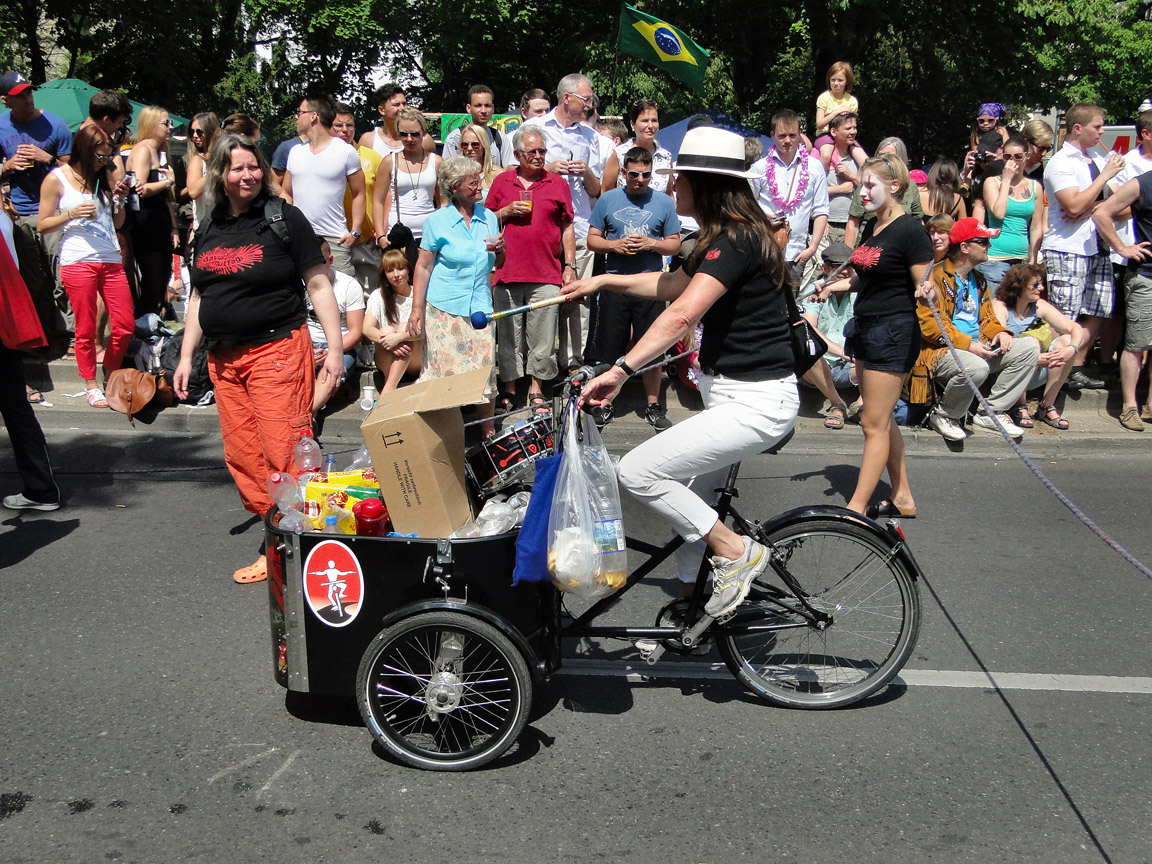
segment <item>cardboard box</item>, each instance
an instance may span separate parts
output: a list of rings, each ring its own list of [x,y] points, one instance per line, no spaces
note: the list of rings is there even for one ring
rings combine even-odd
[[[473,519],[470,497],[466,488],[464,430],[460,406],[481,403],[492,367],[487,366],[465,373],[421,382],[381,395],[376,406],[362,424],[361,431],[372,461],[386,507],[397,532],[431,538],[445,538]]]

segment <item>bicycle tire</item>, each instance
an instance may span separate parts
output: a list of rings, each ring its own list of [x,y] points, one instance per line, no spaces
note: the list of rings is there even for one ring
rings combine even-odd
[[[748,600],[740,609],[729,633],[721,624],[720,652],[730,670],[746,688],[772,704],[793,708],[824,709],[847,706],[878,692],[898,673],[915,647],[920,625],[921,605],[917,584],[902,559],[892,554],[892,542],[884,535],[843,520],[806,518],[784,524],[760,539],[796,579],[811,606],[834,616],[825,630],[809,625],[801,615],[785,610],[766,598],[772,595],[799,609],[799,603],[771,567],[755,581]],[[793,627],[771,631],[739,632],[739,618],[747,619],[748,604],[761,607],[761,621]]]
[[[477,768],[500,756],[515,742],[527,723],[532,701],[532,680],[528,665],[519,650],[496,627],[467,614],[431,610],[405,619],[379,633],[363,654],[357,673],[357,702],[366,726],[383,748],[405,764],[426,770],[461,771]]]

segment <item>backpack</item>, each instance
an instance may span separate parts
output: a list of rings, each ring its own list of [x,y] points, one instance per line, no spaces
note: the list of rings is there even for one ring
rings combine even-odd
[[[212,383],[210,379],[208,369],[207,351],[202,345],[193,356],[192,367],[187,386],[188,392],[187,403],[210,405],[214,399]],[[175,372],[181,358],[182,346],[185,331],[182,330],[166,341],[160,354],[160,364],[168,384],[173,385]]]

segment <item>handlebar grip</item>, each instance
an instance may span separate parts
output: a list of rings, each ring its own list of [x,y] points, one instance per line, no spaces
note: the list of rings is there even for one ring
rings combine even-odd
[[[570,383],[581,383],[586,382],[606,372],[612,368],[611,364],[603,363],[604,364],[586,365],[582,366],[574,373],[570,379]]]

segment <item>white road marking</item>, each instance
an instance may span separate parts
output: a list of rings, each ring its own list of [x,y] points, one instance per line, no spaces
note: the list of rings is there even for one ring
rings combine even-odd
[[[229,773],[240,768],[245,767],[258,761],[271,754],[276,752],[279,748],[273,747],[261,753],[250,757],[242,761],[232,765],[218,772],[207,780],[208,785],[212,783]]]
[[[296,750],[286,760],[271,776],[265,785],[258,791],[258,797],[264,793],[268,792],[274,782],[286,771],[302,750]]]
[[[1152,677],[1028,673],[985,673],[977,671],[905,669],[892,682],[897,685],[916,687],[921,686],[986,689],[995,687],[1004,690],[1031,690],[1069,692],[1152,694]],[[650,678],[679,679],[732,679],[731,674],[725,665],[699,662],[664,662],[651,666],[613,661],[566,659],[557,675],[622,677],[631,682],[640,682]]]

